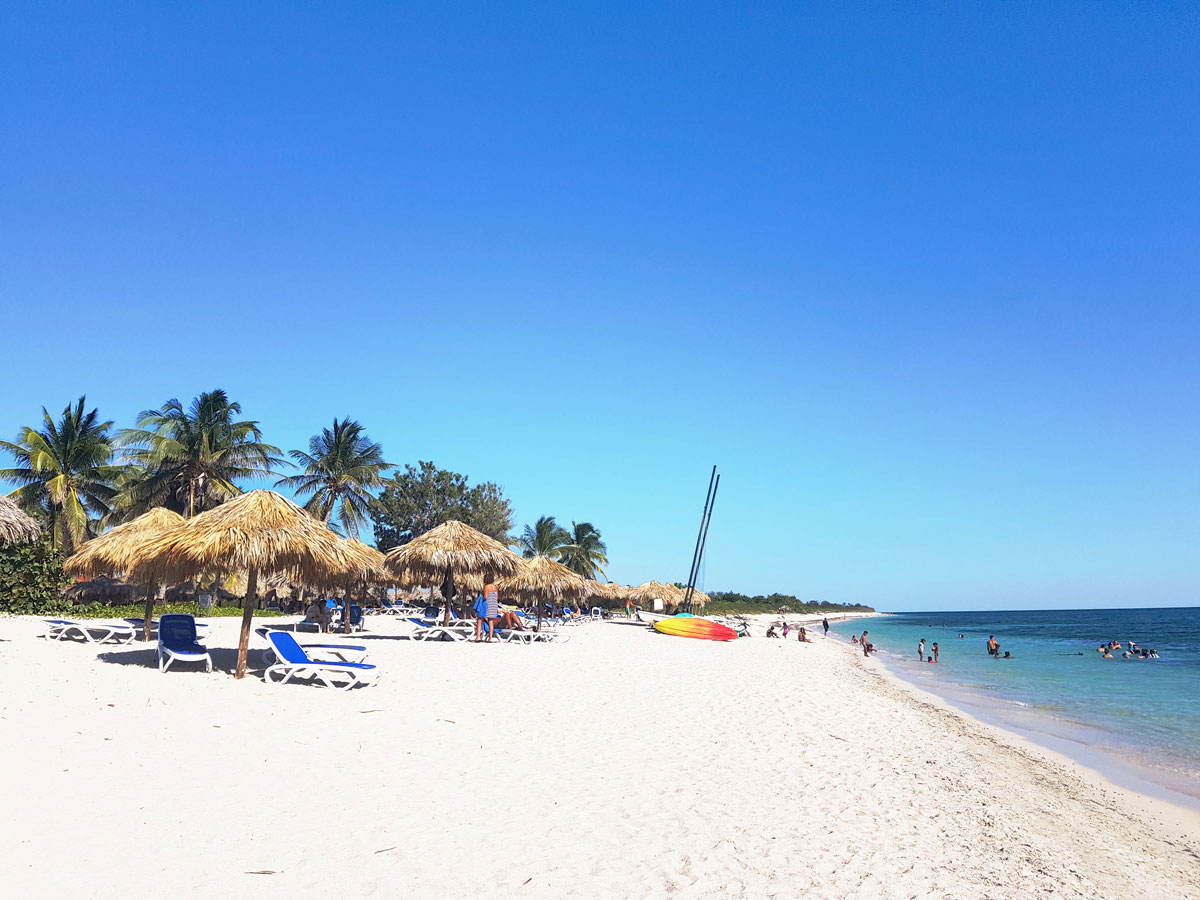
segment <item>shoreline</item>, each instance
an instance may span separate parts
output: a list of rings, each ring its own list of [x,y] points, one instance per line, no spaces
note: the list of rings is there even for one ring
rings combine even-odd
[[[1149,767],[1128,759],[1105,748],[1092,748],[1086,742],[1020,723],[1005,717],[1003,708],[988,707],[986,695],[981,695],[976,702],[968,688],[961,691],[948,690],[944,694],[923,683],[915,681],[902,666],[888,661],[890,656],[878,653],[874,658],[888,675],[902,685],[947,705],[987,727],[998,729],[1022,742],[1067,760],[1093,774],[1107,785],[1178,808],[1200,818],[1200,797],[1177,790],[1151,777]],[[1033,722],[1053,720],[1036,711],[1020,708]]]
[[[990,721],[971,710],[963,708],[951,700],[910,681],[876,655],[863,661],[864,666],[917,700],[946,713],[958,716],[985,732],[994,740],[1022,753],[1041,758],[1046,763],[1062,767],[1104,794],[1116,794],[1121,804],[1134,804],[1145,814],[1178,828],[1200,835],[1200,807],[1173,801],[1168,797],[1138,789],[1111,777],[1104,771],[1004,724]],[[839,644],[856,657],[862,657],[852,646],[839,639]]]
[[[906,655],[896,652],[895,636],[885,629],[879,635],[884,646],[871,656],[897,681],[942,702],[985,725],[999,729],[1094,772],[1107,783],[1200,815],[1200,786],[1194,758],[1148,741],[1118,743],[1086,716],[1081,716],[1077,706],[1048,706],[1030,701],[1028,694],[1006,691],[1004,679],[994,683],[984,676],[914,665]],[[836,630],[837,639],[848,646],[849,635],[859,629],[842,626]],[[1056,702],[1070,704],[1068,698]]]
[[[986,897],[990,900],[1200,897],[1200,820],[1096,781],[1085,771],[908,685],[840,640],[708,642],[671,637],[623,620],[572,625],[570,642],[524,646],[413,642],[405,623],[373,616],[365,633],[329,640],[364,644],[383,673],[378,687],[348,692],[231,678],[237,620],[209,619],[216,671],[156,671],[153,646],[61,644],[38,640],[38,619],[0,619],[0,719],[20,740],[6,743],[0,785],[11,812],[0,824],[0,860],[15,895],[134,900],[156,896],[172,873],[202,871],[187,883],[193,899],[375,896],[579,898],[674,895],[685,900],[721,897],[830,900]]]

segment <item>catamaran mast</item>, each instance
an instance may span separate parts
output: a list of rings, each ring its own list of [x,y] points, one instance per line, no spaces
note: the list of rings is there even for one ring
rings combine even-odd
[[[717,473],[717,467],[714,464],[703,512],[684,599],[683,610],[690,613],[692,609],[692,600],[702,560],[716,495],[720,481],[720,477]]]

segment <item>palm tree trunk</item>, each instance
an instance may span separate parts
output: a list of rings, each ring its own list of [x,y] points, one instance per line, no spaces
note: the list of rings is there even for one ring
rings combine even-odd
[[[351,614],[352,588],[350,583],[347,583],[344,589],[343,596],[343,634],[351,634],[351,621],[350,623]]]
[[[155,601],[158,589],[158,583],[156,579],[152,579],[145,597],[143,635],[143,640],[147,642],[150,641],[152,619]]]
[[[244,610],[238,646],[238,654],[235,675],[237,679],[243,678],[246,673],[249,636],[257,592],[258,568],[253,566],[249,568],[246,596],[244,600]]]

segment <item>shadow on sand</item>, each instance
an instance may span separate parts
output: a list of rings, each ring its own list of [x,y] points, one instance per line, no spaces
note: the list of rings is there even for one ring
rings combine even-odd
[[[157,655],[155,649],[143,648],[118,651],[109,651],[98,654],[97,658],[102,662],[112,664],[157,669]],[[236,671],[237,649],[210,648],[209,653],[213,662],[213,671],[231,675]],[[262,652],[260,648],[250,647],[247,658],[247,676],[261,677],[264,669]],[[204,663],[175,660],[165,674],[186,673],[206,674]]]

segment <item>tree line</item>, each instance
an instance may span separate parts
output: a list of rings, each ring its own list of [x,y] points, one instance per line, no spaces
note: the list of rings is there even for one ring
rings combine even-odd
[[[371,440],[359,421],[336,418],[309,439],[307,448],[287,451],[265,441],[259,421],[242,416],[242,407],[219,388],[199,395],[186,405],[174,398],[139,414],[132,428],[117,428],[82,396],[55,418],[44,406],[41,425],[22,427],[14,441],[0,441],[0,448],[13,458],[14,465],[0,470],[0,481],[16,484],[9,496],[28,513],[43,522],[52,548],[65,558],[101,531],[161,506],[191,518],[241,494],[247,482],[275,478],[274,487],[290,491],[306,510],[336,532],[357,538],[370,526],[381,551],[399,546],[454,518],[530,556],[547,555],[586,577],[595,577],[607,563],[606,548],[597,529],[588,522],[572,523],[571,533],[555,524],[553,517],[542,517],[521,536],[513,535],[512,506],[497,483],[470,484],[465,475],[438,468],[430,460],[400,468],[385,459],[382,445]],[[546,532],[548,541],[525,545],[526,534]]]

